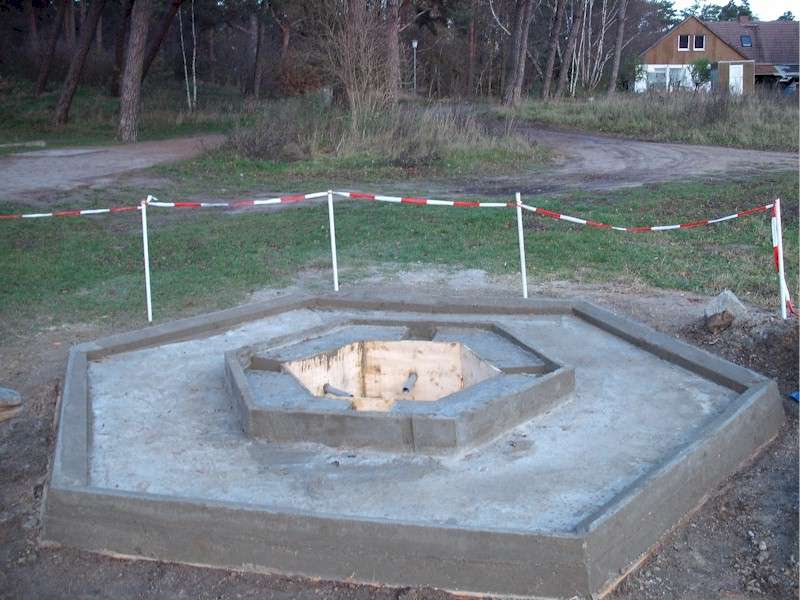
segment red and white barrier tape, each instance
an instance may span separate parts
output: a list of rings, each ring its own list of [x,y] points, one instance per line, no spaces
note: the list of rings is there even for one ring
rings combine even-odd
[[[759,206],[730,215],[714,219],[708,219],[672,225],[629,227],[621,227],[599,222],[567,215],[541,208],[523,204],[520,206],[525,210],[551,218],[602,229],[608,229],[632,233],[640,233],[694,228],[718,223],[754,214],[768,211],[774,207],[774,203]]]
[[[228,202],[193,202],[189,201],[177,202],[162,202],[155,198],[148,200],[148,206],[174,208],[243,208],[257,206],[295,203],[307,200],[326,197],[328,192],[318,192],[309,194],[289,195],[266,199],[252,199],[239,200]]]
[[[69,217],[86,216],[102,214],[116,213],[135,212],[141,209],[139,204],[132,206],[125,206],[106,208],[94,209],[72,210],[57,211],[45,213],[9,214],[0,214],[0,220],[45,218],[52,217]]]
[[[785,296],[786,308],[787,312],[794,315],[798,315],[790,296],[789,288],[785,279],[785,274],[781,269],[781,258],[780,254],[782,249],[780,240],[781,234],[779,227],[779,221],[776,206],[773,204],[771,214],[771,228],[773,248],[773,253],[774,263],[776,271],[779,275],[780,281],[779,283]]]
[[[414,197],[406,197],[388,196],[357,192],[350,192],[334,191],[334,195],[345,198],[395,203],[419,205],[444,206],[466,208],[512,208],[516,205],[512,202],[488,202],[466,201],[451,201]]]

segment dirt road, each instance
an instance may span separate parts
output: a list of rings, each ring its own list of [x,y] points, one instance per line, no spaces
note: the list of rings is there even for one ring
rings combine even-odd
[[[530,139],[553,149],[558,154],[553,166],[530,173],[523,177],[498,176],[469,183],[460,191],[464,193],[485,194],[506,194],[518,191],[525,195],[554,194],[578,190],[607,190],[680,180],[693,177],[734,177],[750,175],[772,170],[798,169],[798,154],[682,144],[646,142],[589,133],[552,130],[529,126],[520,126],[519,131]]]
[[[519,175],[472,179],[444,180],[428,183],[411,180],[403,182],[372,183],[366,187],[401,193],[421,190],[444,197],[467,194],[502,195],[518,191],[528,196],[566,192],[577,189],[590,190],[607,190],[684,179],[695,176],[740,176],[771,170],[798,169],[798,158],[796,154],[735,149],[719,147],[643,142],[585,133],[555,131],[522,126],[520,132],[555,151],[557,155],[554,165]],[[112,186],[120,175],[161,163],[186,159],[221,143],[223,138],[220,134],[149,142],[123,146],[69,148],[28,152],[0,158],[0,179],[5,200],[23,200],[47,190],[67,191],[87,186],[98,188]],[[347,182],[357,187],[357,182]]]
[[[224,135],[204,135],[199,136],[121,145],[56,149],[27,152],[0,157],[0,179],[2,183],[4,199],[16,199],[28,193],[58,190],[67,191],[86,186],[101,187],[111,185],[120,174],[168,162],[188,159],[222,143]]]

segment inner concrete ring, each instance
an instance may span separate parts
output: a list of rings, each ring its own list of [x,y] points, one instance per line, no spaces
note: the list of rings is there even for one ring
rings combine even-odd
[[[225,382],[236,401],[244,430],[250,437],[285,443],[317,442],[331,447],[370,448],[387,451],[444,454],[476,446],[554,407],[574,390],[574,368],[557,364],[498,324],[454,321],[398,321],[350,319],[322,328],[312,328],[225,353]],[[349,390],[364,386],[363,378],[371,378],[375,393],[383,393],[393,400],[367,398],[366,411],[354,407],[352,398],[322,393],[327,381],[334,381],[338,388]],[[402,390],[402,384],[413,373],[416,386],[423,388],[421,400]],[[389,392],[381,390],[389,379]],[[304,378],[313,382],[304,386]]]
[[[390,299],[340,294],[316,297],[289,297],[168,323],[72,347],[60,407],[55,453],[44,501],[42,539],[92,551],[150,559],[400,586],[429,586],[472,593],[554,598],[599,597],[608,592],[692,511],[777,434],[786,417],[774,381],[582,301],[516,300]],[[269,442],[244,435],[235,399],[225,390],[225,353],[299,332],[359,319],[403,322],[496,323],[555,362],[574,368],[574,390],[553,407],[464,451],[442,455],[330,447],[316,443]]]

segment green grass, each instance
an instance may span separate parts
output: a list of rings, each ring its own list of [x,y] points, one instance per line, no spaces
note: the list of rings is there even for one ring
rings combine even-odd
[[[360,153],[343,156],[317,156],[297,161],[251,159],[223,149],[209,152],[195,159],[155,167],[151,172],[180,182],[181,191],[200,195],[216,189],[225,192],[262,188],[266,185],[274,189],[316,189],[322,180],[327,188],[333,182],[343,186],[350,182],[366,183],[370,182],[401,181],[423,178],[428,181],[439,178],[477,177],[483,174],[509,174],[521,171],[530,172],[543,167],[551,160],[551,151],[538,145],[534,151],[517,152],[512,150],[457,147],[431,163],[411,167],[398,165],[389,158]]]
[[[584,131],[594,131],[647,140],[725,146],[778,151],[798,152],[798,107],[796,97],[786,98],[773,91],[767,91],[739,98],[722,95],[686,92],[667,95],[645,94],[620,94],[610,98],[605,96],[588,99],[570,99],[546,102],[531,100],[515,110],[494,109],[496,113],[543,125],[578,129]]]
[[[78,88],[70,112],[70,119],[66,126],[56,127],[53,123],[53,111],[59,95],[58,88],[34,98],[31,83],[23,80],[15,80],[10,88],[0,91],[0,144],[43,140],[50,146],[101,144],[115,143],[118,121],[119,99],[105,95],[102,90],[84,85]],[[236,90],[209,85],[201,87],[198,97],[199,109],[190,115],[186,110],[184,92],[175,82],[165,85],[161,82],[154,82],[143,89],[143,107],[140,140],[152,140],[201,133],[226,132],[246,122],[250,117],[242,111],[242,102]],[[0,149],[4,154],[21,149]]]
[[[762,214],[707,228],[646,234],[630,234],[586,228],[531,215],[525,217],[529,277],[533,280],[617,281],[714,294],[727,287],[746,299],[770,308],[776,305],[776,283],[771,258],[769,216]],[[300,269],[330,267],[326,208],[318,204],[274,213],[150,210],[153,291],[158,321],[192,312],[233,305],[261,287],[287,284]],[[140,232],[136,213],[103,217],[0,222],[0,321],[6,329],[81,321],[142,322],[144,303]],[[502,209],[475,210],[346,202],[338,204],[336,218],[339,259],[346,287],[350,274],[371,266],[390,263],[410,270],[420,264],[478,267],[492,273],[514,273],[518,267],[514,211]],[[668,224],[728,214],[781,196],[785,202],[785,254],[789,282],[797,282],[797,178],[792,172],[731,183],[694,182],[653,186],[604,195],[583,195],[536,202],[541,206],[615,224]],[[0,205],[0,212],[19,211],[19,206]]]

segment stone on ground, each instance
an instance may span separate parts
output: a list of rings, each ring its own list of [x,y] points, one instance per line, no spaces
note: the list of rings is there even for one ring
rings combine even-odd
[[[725,290],[717,296],[706,306],[704,311],[705,317],[706,328],[713,333],[717,333],[726,329],[736,320],[744,320],[748,314],[748,310],[731,290]]]
[[[0,387],[0,422],[11,418],[15,416],[20,412],[22,403],[22,398],[20,394],[14,390],[7,388]]]

